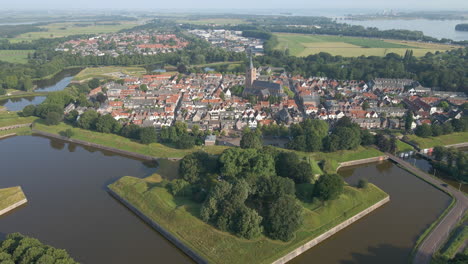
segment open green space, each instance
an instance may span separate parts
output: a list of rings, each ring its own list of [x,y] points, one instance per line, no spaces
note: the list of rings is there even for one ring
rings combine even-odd
[[[0,61],[4,61],[12,63],[27,63],[28,61],[28,54],[35,52],[32,50],[0,50]]]
[[[411,142],[412,142],[416,143],[419,147],[423,149],[430,148],[437,146],[443,146],[461,143],[468,142],[468,132],[455,132],[457,133],[453,133],[436,137],[431,137],[425,138],[419,137],[415,135],[410,135],[408,136]]]
[[[37,119],[37,117],[21,117],[17,112],[1,111],[0,114],[0,127],[12,126],[13,125],[24,124],[31,123]]]
[[[397,152],[405,152],[414,150],[414,148],[410,145],[400,140],[397,140],[396,143],[397,148]]]
[[[4,189],[0,189],[0,210],[2,210],[26,198],[21,188],[22,187],[17,186],[17,187],[6,188]]]
[[[372,184],[362,189],[346,186],[342,195],[336,200],[330,201],[312,209],[304,208],[304,224],[295,234],[294,238],[288,242],[268,239],[263,235],[254,240],[248,240],[237,237],[229,233],[221,231],[202,221],[199,217],[200,205],[187,198],[175,197],[157,182],[158,177],[152,176],[149,180],[126,176],[110,185],[110,189],[129,202],[139,210],[201,256],[210,263],[270,263],[283,256],[321,234],[340,223],[385,198],[387,194]]]
[[[146,74],[146,70],[141,67],[130,67],[108,66],[103,67],[92,67],[84,69],[74,77],[74,81],[84,81],[93,78],[121,79],[120,75],[124,75],[138,76],[140,77],[144,74]]]
[[[73,131],[72,139],[81,140],[105,146],[156,157],[163,158],[181,158],[188,154],[201,150],[211,154],[219,154],[229,147],[221,146],[197,146],[191,149],[177,149],[158,143],[152,143],[148,145],[138,143],[127,138],[113,134],[109,134],[91,131],[73,127],[64,123],[54,126],[48,126],[40,122],[34,122],[34,129],[58,135],[65,130],[70,129]]]
[[[116,25],[105,25],[97,23],[73,22],[53,23],[39,27],[46,29],[48,31],[34,32],[30,32],[22,34],[14,38],[10,39],[14,42],[23,41],[28,41],[41,38],[53,38],[64,37],[72,35],[89,34],[96,34],[111,33],[130,28],[134,27],[138,25],[138,21],[118,21]],[[88,26],[84,26],[84,24],[88,24]]]
[[[278,43],[275,49],[282,50],[289,49],[291,55],[298,56],[306,56],[322,52],[326,52],[335,55],[340,55],[345,57],[370,56],[384,56],[389,53],[397,53],[403,56],[408,49],[413,50],[414,56],[423,56],[428,52],[444,51],[456,48],[456,46],[448,45],[392,40],[388,40],[372,38],[352,37],[341,36],[319,35],[277,33]]]
[[[214,18],[212,19],[177,19],[176,21],[177,23],[181,23],[199,25],[206,25],[210,24],[219,25],[233,25],[244,24],[249,23],[249,22],[243,19],[227,18]]]
[[[5,136],[13,134],[18,135],[30,135],[31,133],[31,128],[29,127],[19,127],[21,128],[17,128],[8,130],[1,130],[0,133],[0,138],[4,137]]]

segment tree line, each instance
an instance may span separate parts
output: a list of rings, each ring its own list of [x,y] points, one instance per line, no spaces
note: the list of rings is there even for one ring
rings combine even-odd
[[[417,126],[414,132],[417,136],[425,138],[433,136],[435,137],[438,136],[450,134],[454,132],[464,132],[468,131],[468,117],[465,116],[459,119],[453,119],[449,121],[442,124],[434,123],[430,124],[424,124]]]
[[[433,156],[435,161],[432,161],[434,168],[442,170],[448,173],[450,176],[459,181],[468,182],[468,153],[465,153],[464,151],[453,148],[448,148],[441,146],[436,146],[433,150]]]

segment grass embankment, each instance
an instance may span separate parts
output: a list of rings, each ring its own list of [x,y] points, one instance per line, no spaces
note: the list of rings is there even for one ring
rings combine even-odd
[[[42,26],[39,26],[47,31],[35,32],[30,32],[22,34],[14,38],[10,39],[12,42],[27,41],[42,38],[55,38],[64,37],[72,35],[91,34],[113,33],[121,30],[131,28],[138,25],[138,21],[117,21],[118,24],[114,25],[106,25],[98,23],[88,22],[75,22],[53,23]],[[84,26],[85,23],[89,26]]]
[[[34,50],[0,50],[0,61],[3,61],[13,63],[20,63],[24,64],[28,62],[28,54],[34,52]]]
[[[335,173],[341,162],[346,162],[356,160],[365,159],[374,157],[383,156],[384,154],[375,148],[359,146],[356,150],[340,150],[340,151],[325,153],[327,152],[312,152],[314,153],[297,152],[300,156],[312,159],[322,164],[323,171],[327,173]]]
[[[289,49],[291,55],[298,56],[306,56],[322,52],[326,52],[335,55],[339,55],[347,57],[368,56],[384,56],[389,53],[396,53],[400,55],[404,55],[406,50],[410,49],[414,51],[414,56],[423,56],[428,52],[444,51],[458,48],[458,46],[427,43],[412,42],[410,41],[388,40],[372,38],[338,36],[324,35],[296,34],[286,33],[277,33],[278,41],[277,49],[282,50]]]
[[[201,150],[211,154],[220,154],[228,147],[222,146],[198,146],[191,149],[185,150],[173,148],[159,143],[154,143],[147,145],[138,143],[127,138],[112,134],[101,133],[82,129],[73,127],[64,123],[54,126],[48,126],[36,121],[33,128],[35,129],[54,134],[59,135],[59,133],[68,129],[72,129],[74,135],[70,138],[85,141],[109,147],[150,156],[162,158],[181,158],[188,154]]]
[[[21,128],[17,128],[8,130],[1,130],[0,133],[0,139],[1,139],[8,136],[9,135],[31,135],[31,128],[29,127],[19,127]]]
[[[453,258],[460,248],[468,239],[468,226],[464,225],[456,229],[453,233],[453,234],[447,242],[446,244],[441,251],[441,256],[445,257],[445,258],[449,259]]]
[[[402,140],[397,140],[396,143],[397,148],[397,152],[403,152],[412,151],[415,149],[412,146],[406,143],[401,141]]]
[[[144,68],[140,67],[130,67],[108,66],[104,67],[93,67],[84,69],[74,77],[73,81],[84,81],[93,78],[121,79],[120,75],[128,75],[140,77],[148,72]]]
[[[283,256],[321,234],[340,223],[385,198],[387,194],[375,186],[371,184],[365,189],[357,189],[346,185],[344,192],[339,199],[326,203],[325,205],[314,210],[304,208],[304,226],[296,232],[295,238],[289,242],[284,242],[272,240],[263,236],[255,240],[246,240],[218,230],[199,219],[200,204],[195,203],[189,199],[172,196],[165,188],[160,187],[153,176],[150,180],[128,177],[124,177],[109,186],[109,188],[128,201],[139,210],[170,233],[211,263],[270,263]]]
[[[13,125],[24,124],[31,123],[37,119],[37,117],[22,117],[18,115],[18,112],[15,112],[3,111],[1,112],[0,113],[0,127],[12,126]]]
[[[2,210],[26,198],[20,186],[17,187],[14,187],[2,189],[0,189],[0,210]]]
[[[468,142],[468,132],[456,132],[458,133],[454,133],[440,136],[436,137],[431,137],[425,138],[419,137],[415,135],[410,135],[408,136],[411,142],[413,142],[418,145],[421,149],[431,148],[437,146],[443,146],[461,143]]]

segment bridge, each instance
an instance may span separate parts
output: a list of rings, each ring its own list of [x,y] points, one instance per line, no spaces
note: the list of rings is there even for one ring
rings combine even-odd
[[[451,186],[447,186],[444,182],[424,172],[405,161],[389,153],[386,153],[389,159],[395,162],[407,170],[412,173],[449,194],[455,199],[455,204],[450,210],[440,221],[431,232],[430,232],[417,249],[413,262],[415,264],[429,264],[434,254],[443,244],[447,240],[449,235],[468,209],[468,197],[462,192],[456,189]]]

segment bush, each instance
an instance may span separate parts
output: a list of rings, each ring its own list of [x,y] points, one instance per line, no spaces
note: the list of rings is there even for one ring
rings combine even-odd
[[[71,138],[74,134],[73,130],[69,128],[69,129],[64,130],[66,131],[61,131],[59,134],[62,136],[69,138]]]
[[[48,113],[45,119],[45,123],[48,125],[58,125],[62,119],[62,115],[56,112],[51,112],[49,113]]]
[[[358,188],[367,188],[368,184],[368,180],[366,179],[360,179],[358,183]]]

